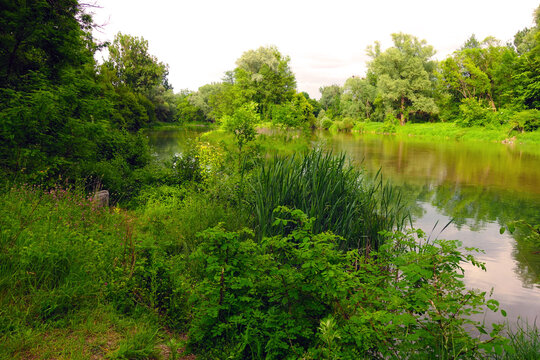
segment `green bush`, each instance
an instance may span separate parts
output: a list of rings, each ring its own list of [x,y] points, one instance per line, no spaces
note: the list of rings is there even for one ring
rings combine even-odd
[[[493,111],[487,107],[480,101],[476,99],[472,98],[466,98],[461,101],[461,105],[459,107],[460,111],[460,115],[455,122],[459,125],[463,127],[480,126],[484,126],[488,123],[490,114]]]
[[[513,129],[521,132],[528,131],[534,131],[540,127],[540,110],[534,109],[526,110],[517,113],[512,116],[510,120],[510,123]]]
[[[332,126],[334,122],[328,117],[326,117],[326,116],[322,118],[320,122],[320,128],[327,130]]]
[[[394,133],[397,131],[398,119],[391,113],[387,113],[385,117],[384,124],[381,130],[385,133],[390,133],[388,134]]]
[[[498,302],[486,298],[486,294],[466,289],[459,272],[461,264],[467,262],[482,267],[472,256],[459,253],[459,242],[441,240],[430,243],[421,231],[386,233],[388,240],[374,255],[362,256],[357,251],[343,252],[338,249],[341,238],[328,232],[318,233],[313,230],[315,219],[309,218],[301,211],[281,207],[276,209],[274,225],[279,229],[279,234],[256,243],[252,231],[227,232],[220,226],[204,231],[200,236],[204,239],[190,258],[192,320],[189,331],[189,346],[207,358],[217,357],[234,359],[253,358],[376,358],[476,358],[487,352],[502,351],[506,342],[499,334],[503,326],[496,325],[487,330],[482,323],[471,319],[471,315],[489,310],[498,311]],[[487,338],[481,339],[471,335],[467,326],[476,327]]]

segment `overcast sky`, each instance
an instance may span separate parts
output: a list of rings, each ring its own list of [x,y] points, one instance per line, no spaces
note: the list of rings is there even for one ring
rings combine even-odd
[[[290,56],[292,70],[296,75],[298,91],[307,91],[311,97],[320,98],[319,88],[324,85],[341,84],[352,75],[364,76],[366,68],[366,47],[379,40],[384,48],[391,46],[391,34],[397,32],[408,33],[425,40],[437,50],[436,58],[441,59],[460,47],[473,32],[479,40],[491,35],[504,42],[511,41],[517,31],[532,25],[533,11],[539,4],[538,0],[360,0],[260,0],[97,0],[98,8],[94,10],[96,23],[105,25],[95,36],[101,40],[112,40],[117,32],[143,37],[149,42],[150,53],[170,67],[169,81],[177,92],[182,89],[197,90],[200,86],[221,80],[225,71],[234,69],[236,60],[247,50],[269,45],[276,45],[282,54]]]

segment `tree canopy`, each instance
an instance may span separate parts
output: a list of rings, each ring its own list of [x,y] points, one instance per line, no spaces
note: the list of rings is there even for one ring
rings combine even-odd
[[[426,40],[420,40],[411,35],[400,33],[392,34],[394,46],[382,52],[378,43],[373,47],[368,48],[368,53],[372,60],[368,65],[368,71],[377,78],[377,91],[385,106],[398,114],[401,125],[405,124],[410,113],[420,112],[435,114],[439,111],[433,97],[435,63],[430,59],[435,53],[432,46],[427,45]]]

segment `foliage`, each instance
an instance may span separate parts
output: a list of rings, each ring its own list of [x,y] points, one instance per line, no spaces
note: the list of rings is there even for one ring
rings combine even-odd
[[[271,227],[275,219],[273,209],[281,205],[302,210],[310,217],[315,218],[313,228],[315,232],[331,231],[347,240],[339,245],[342,249],[376,249],[381,243],[382,239],[377,232],[402,226],[404,215],[401,211],[399,197],[389,186],[384,185],[377,178],[373,183],[360,172],[347,163],[344,155],[335,157],[330,153],[319,150],[313,150],[299,157],[293,156],[287,158],[277,157],[267,164],[263,164],[253,180],[253,186],[255,199],[253,204],[257,223],[257,232],[259,237],[274,235],[280,229]]]
[[[168,72],[167,66],[160,62],[153,56],[148,53],[148,43],[145,39],[123,34],[120,31],[115,37],[114,41],[108,46],[109,54],[109,60],[104,64],[115,71],[117,80],[113,84],[116,86],[122,84],[136,92],[146,92],[158,85],[164,84],[165,77]]]
[[[374,256],[364,257],[354,251],[347,253],[337,250],[340,238],[330,233],[318,233],[313,230],[314,218],[309,219],[302,211],[280,207],[275,210],[276,218],[274,223],[280,230],[278,235],[264,239],[257,245],[252,239],[253,233],[248,230],[227,233],[220,225],[200,234],[205,239],[191,257],[193,264],[191,275],[194,286],[191,301],[194,317],[190,330],[191,347],[212,357],[220,354],[232,358],[284,358],[297,357],[320,358],[381,358],[410,356],[444,358],[476,358],[486,351],[502,352],[505,341],[499,334],[503,326],[495,325],[491,331],[481,323],[470,319],[470,315],[486,310],[499,311],[496,300],[486,300],[486,294],[465,289],[459,270],[462,261],[481,266],[472,256],[458,252],[458,243],[454,241],[427,241],[421,231],[386,233],[388,241]],[[465,329],[469,324],[488,336],[486,340],[474,337]]]
[[[513,129],[523,132],[526,131],[534,131],[540,128],[540,110],[536,109],[532,109],[528,110],[525,110],[517,113],[512,116],[510,120],[510,125],[511,123]]]
[[[338,85],[331,85],[329,86],[325,86],[320,88],[321,98],[319,101],[321,105],[321,108],[325,110],[326,115],[332,119],[333,118],[341,116],[342,111],[341,104],[341,97],[344,90]]]
[[[295,93],[296,87],[296,82],[295,77],[290,68],[290,58],[282,55],[276,47],[270,46],[247,51],[236,61],[237,67],[234,72],[234,86],[246,102],[255,102],[262,119],[268,119],[269,118],[272,105],[279,104],[290,101]]]
[[[387,133],[391,134],[396,132],[398,121],[393,114],[389,113],[388,113],[385,118],[384,124],[381,130],[385,133]]]
[[[361,285],[340,308],[342,326],[340,330],[341,339],[338,343],[344,352],[362,349],[373,358],[401,357],[405,353],[410,357],[442,358],[477,358],[485,351],[502,351],[505,341],[499,334],[503,326],[494,324],[492,330],[486,329],[483,323],[471,319],[470,315],[483,312],[486,307],[493,311],[498,311],[498,302],[486,298],[486,294],[466,289],[460,273],[461,263],[468,262],[483,268],[471,255],[458,251],[459,243],[455,241],[438,240],[430,242],[421,231],[410,230],[406,233],[387,233],[389,239],[372,258],[358,259],[356,276]],[[467,326],[475,326],[481,334],[490,335],[485,341],[474,337],[466,330]]]
[[[248,103],[238,108],[232,116],[226,116],[222,119],[223,127],[228,131],[234,134],[239,151],[240,157],[241,158],[243,148],[245,144],[255,139],[256,134],[255,125],[260,121],[260,117],[256,110],[256,103]]]
[[[0,88],[24,89],[36,88],[36,82],[46,78],[54,83],[58,83],[60,73],[67,68],[77,68],[92,61],[93,52],[98,46],[85,40],[91,39],[92,19],[82,11],[85,5],[80,4],[74,0],[62,0],[52,3],[45,0],[32,0],[28,1],[3,1],[0,14]]]
[[[438,114],[438,108],[434,101],[432,91],[434,87],[434,73],[435,63],[429,59],[434,55],[433,47],[426,45],[425,39],[421,41],[410,35],[400,33],[392,35],[394,46],[381,53],[379,42],[372,48],[368,48],[368,53],[372,59],[368,66],[368,70],[377,80],[377,88],[378,96],[390,107],[399,114],[400,124],[404,125],[410,113],[420,112],[430,114]]]
[[[344,116],[347,116],[358,119],[360,118],[369,119],[374,106],[374,102],[376,95],[376,87],[366,79],[353,76],[352,78],[347,79],[343,88],[343,93],[341,101]]]
[[[274,105],[272,109],[272,123],[282,128],[286,131],[288,131],[293,128],[297,128],[309,126],[313,126],[315,122],[315,118],[313,114],[313,107],[302,94],[295,94],[290,102]]]
[[[459,106],[461,115],[455,122],[459,125],[465,127],[486,125],[488,115],[491,110],[484,105],[476,99],[472,98],[467,98],[462,100],[462,104]]]
[[[333,121],[328,117],[327,116],[323,116],[320,122],[320,128],[323,129],[327,130],[333,125]]]

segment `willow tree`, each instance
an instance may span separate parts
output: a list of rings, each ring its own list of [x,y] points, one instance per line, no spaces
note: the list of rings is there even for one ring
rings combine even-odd
[[[400,124],[404,125],[411,113],[424,113],[430,115],[438,113],[438,109],[433,98],[435,85],[435,79],[434,75],[435,63],[431,59],[435,53],[432,46],[427,45],[425,40],[419,40],[411,35],[399,33],[392,35],[394,46],[382,52],[377,41],[373,47],[368,47],[368,54],[372,59],[368,65],[369,75],[377,79],[377,95],[387,107],[399,114]]]
[[[343,88],[343,94],[341,98],[341,103],[344,115],[354,118],[362,118],[366,119],[370,118],[376,94],[376,87],[370,83],[367,79],[354,76],[348,79],[347,79]]]
[[[234,85],[240,92],[240,94],[247,102],[252,101],[256,103],[261,113],[265,119],[270,115],[271,108],[276,104],[284,103],[291,100],[296,92],[296,80],[294,74],[289,66],[290,58],[281,54],[277,48],[272,46],[246,51],[236,62],[237,67],[234,72]]]

